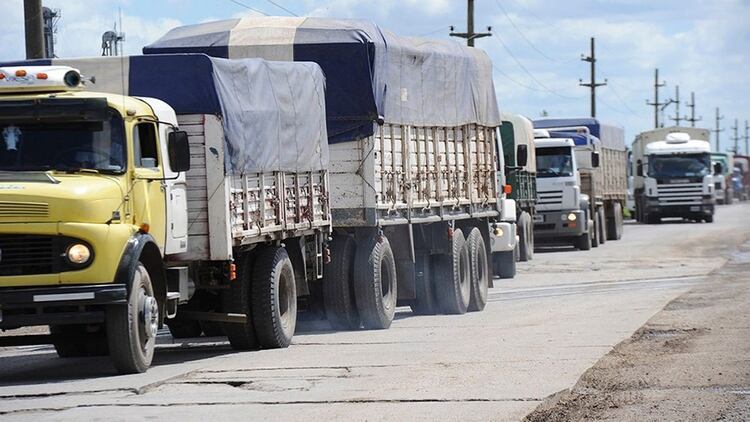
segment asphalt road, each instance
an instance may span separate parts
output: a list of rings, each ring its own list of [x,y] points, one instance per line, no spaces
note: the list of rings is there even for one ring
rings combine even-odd
[[[707,275],[724,264],[738,246],[750,238],[750,203],[720,207],[714,224],[672,222],[653,226],[627,224],[623,239],[584,253],[564,248],[548,248],[538,251],[530,263],[519,264],[519,275],[513,280],[495,280],[486,311],[459,316],[413,316],[407,311],[400,312],[389,331],[330,332],[308,323],[298,332],[290,349],[236,353],[218,338],[183,344],[162,336],[153,367],[144,375],[115,376],[107,359],[58,359],[51,347],[41,346],[0,349],[0,418],[4,420],[137,420],[157,418],[188,420],[315,420],[322,419],[371,420],[520,420],[550,395],[574,386],[582,374],[675,298],[694,287],[711,281]]]

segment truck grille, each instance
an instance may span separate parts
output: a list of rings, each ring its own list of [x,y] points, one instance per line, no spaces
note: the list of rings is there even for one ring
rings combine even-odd
[[[703,188],[701,183],[683,183],[679,184],[657,184],[657,190],[659,205],[663,206],[667,205],[700,205],[702,202]]]
[[[64,256],[67,247],[73,243],[81,242],[72,238],[61,236],[29,235],[12,235],[0,235],[0,276],[32,275],[41,274],[51,274],[75,269],[66,264]]]
[[[561,206],[562,204],[563,193],[562,190],[558,190],[554,191],[537,191],[537,204],[543,207],[556,205]]]
[[[5,217],[47,217],[49,212],[48,205],[47,203],[26,202],[18,202],[0,201],[0,218]]]

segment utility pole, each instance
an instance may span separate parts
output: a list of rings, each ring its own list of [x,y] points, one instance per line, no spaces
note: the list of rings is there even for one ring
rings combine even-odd
[[[691,123],[691,127],[695,127],[695,123],[702,120],[702,116],[701,116],[697,118],[695,116],[695,99],[694,92],[691,92],[691,102],[686,105],[691,109],[691,117],[685,119]]]
[[[739,130],[738,123],[738,119],[735,119],[734,125],[732,128],[733,132],[733,136],[732,139],[734,142],[734,146],[733,150],[734,154],[738,154],[738,141],[742,138],[738,136],[738,128]]]
[[[724,129],[720,127],[720,121],[725,118],[723,117],[725,116],[720,116],[720,109],[716,106],[715,125],[716,125],[714,130],[713,131],[716,135],[716,151],[720,153],[720,132],[724,131]]]
[[[675,99],[672,101],[674,102],[676,107],[675,111],[675,115],[674,117],[670,116],[670,119],[674,121],[676,126],[679,127],[682,120],[690,120],[685,116],[680,116],[680,112],[679,108],[680,104],[680,98],[679,85],[675,85]]]
[[[744,137],[745,145],[745,155],[750,155],[750,151],[749,147],[750,141],[749,133],[750,129],[750,125],[746,119],[745,122],[745,133]]]
[[[474,47],[474,40],[478,38],[487,37],[491,36],[491,26],[486,27],[488,32],[484,33],[478,33],[474,32],[474,0],[467,0],[467,33],[458,33],[454,32],[454,26],[450,26],[450,36],[452,36],[466,39],[468,47]]]
[[[591,117],[596,117],[596,88],[607,84],[607,80],[606,77],[603,83],[597,83],[595,75],[595,66],[596,62],[595,51],[595,38],[590,38],[590,47],[591,51],[589,56],[582,55],[580,60],[590,63],[590,75],[591,79],[589,83],[583,83],[581,78],[579,81],[579,86],[589,87],[591,91]]]
[[[666,86],[666,81],[659,83],[659,70],[657,67],[655,70],[654,95],[654,102],[649,102],[646,99],[646,104],[654,107],[654,127],[659,129],[659,118],[660,110],[672,103],[671,99],[667,101],[663,102],[659,102],[659,88]]]
[[[41,0],[24,0],[25,37],[26,49],[26,55],[27,59],[45,58],[43,18],[43,12]]]

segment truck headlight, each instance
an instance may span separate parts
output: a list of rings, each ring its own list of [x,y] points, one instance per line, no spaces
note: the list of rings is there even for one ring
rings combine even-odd
[[[72,263],[77,265],[81,265],[87,263],[91,257],[91,251],[89,247],[83,244],[78,243],[70,246],[67,250],[67,259]]]
[[[576,221],[577,217],[576,214],[572,213],[569,213],[567,217],[568,221]]]

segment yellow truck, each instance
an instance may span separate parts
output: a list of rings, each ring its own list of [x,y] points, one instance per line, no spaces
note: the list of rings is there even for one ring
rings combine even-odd
[[[95,81],[69,66],[28,64],[0,67],[0,330],[49,325],[50,335],[10,335],[0,337],[0,346],[52,343],[61,357],[108,354],[120,373],[144,372],[151,364],[158,329],[168,324],[175,337],[198,335],[203,331],[222,332],[237,349],[287,347],[295,330],[298,296],[310,295],[311,285],[320,282],[331,225],[326,167],[328,158],[323,74],[313,63],[276,63],[257,60],[230,61],[197,54],[90,62],[92,66],[120,66],[120,78]]]

